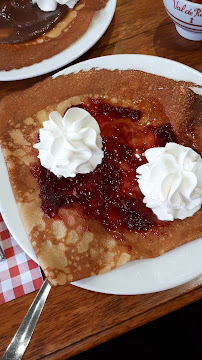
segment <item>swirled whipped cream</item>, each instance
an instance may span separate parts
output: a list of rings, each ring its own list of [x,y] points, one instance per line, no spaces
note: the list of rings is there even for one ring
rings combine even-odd
[[[64,5],[64,4],[68,6],[69,8],[73,8],[79,0],[32,0],[33,5],[34,4],[37,3],[37,4],[41,10],[46,11],[54,11],[57,7],[58,4]]]
[[[202,200],[202,158],[193,149],[174,143],[167,143],[166,147],[157,147],[146,150],[145,155],[148,162],[145,164],[137,168],[137,176],[140,189],[144,196],[143,202],[156,214],[159,220],[164,220],[171,221],[175,219],[185,219],[186,217],[190,217],[201,208]]]
[[[100,164],[104,155],[102,148],[102,140],[100,134],[100,129],[97,122],[87,111],[77,107],[69,109],[63,117],[56,111],[50,113],[48,121],[43,122],[43,127],[39,131],[40,142],[33,146],[40,151],[38,157],[40,159],[41,165],[52,172],[58,177],[75,177],[77,173],[85,174],[94,170],[98,164]]]

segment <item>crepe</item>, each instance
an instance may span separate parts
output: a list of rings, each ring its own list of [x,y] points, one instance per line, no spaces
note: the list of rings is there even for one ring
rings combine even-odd
[[[57,24],[52,30],[48,31],[43,35],[32,40],[17,44],[0,44],[0,70],[8,70],[17,69],[37,63],[38,63],[59,53],[71,45],[85,33],[89,26],[96,11],[103,9],[109,0],[80,0],[74,8],[69,10],[65,18]]]
[[[192,148],[201,154],[202,148],[202,98],[189,89],[191,84],[183,82],[179,82],[139,71],[99,70],[93,70],[58,77],[54,79],[50,78],[24,91],[12,94],[2,100],[0,104],[0,140],[9,173],[9,177],[21,217],[40,264],[47,277],[54,285],[63,284],[94,275],[105,273],[132,260],[155,257],[188,242],[200,237],[202,233],[202,210],[197,211],[193,216],[182,220],[176,220],[168,222],[160,221],[156,218],[152,227],[145,230],[131,230],[125,227],[109,229],[89,214],[78,204],[72,204],[59,208],[58,215],[50,218],[46,217],[41,207],[42,202],[37,181],[30,169],[38,165],[37,150],[33,148],[38,136],[38,132],[43,122],[47,120],[51,111],[57,110],[62,116],[69,106],[87,103],[89,98],[94,99],[101,99],[109,104],[126,108],[141,110],[143,115],[140,120],[131,127],[132,134],[149,126],[157,126],[168,124],[172,127],[178,143]]]

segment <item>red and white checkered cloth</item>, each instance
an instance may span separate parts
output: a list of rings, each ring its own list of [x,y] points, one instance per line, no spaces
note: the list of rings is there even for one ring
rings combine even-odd
[[[5,259],[0,261],[0,304],[4,303],[31,292],[37,290],[42,286],[43,280],[40,268],[34,261],[30,259],[28,255],[23,251],[10,234],[0,213],[0,245],[4,251],[5,255]]]

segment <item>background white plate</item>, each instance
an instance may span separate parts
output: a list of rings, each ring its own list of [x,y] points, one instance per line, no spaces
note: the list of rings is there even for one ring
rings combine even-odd
[[[123,266],[105,274],[84,279],[73,283],[75,285],[86,289],[105,293],[125,295],[141,294],[165,290],[182,284],[202,274],[202,237],[167,253],[155,259],[150,259],[133,261]],[[145,71],[177,80],[191,81],[202,86],[202,74],[195,70],[182,64],[166,59],[152,56],[142,55],[113,55],[89,60],[72,66],[54,75],[54,78],[61,75],[82,70],[86,71],[93,67],[97,69],[101,68],[114,69],[136,69]],[[0,184],[0,210],[7,225],[10,231],[24,251],[33,259],[37,261],[34,251],[26,234],[20,218],[9,181],[1,149],[0,150],[0,165],[1,169]]]
[[[87,51],[100,39],[107,29],[113,17],[115,11],[116,5],[116,0],[109,0],[105,8],[97,12],[96,12],[88,29],[79,39],[70,46],[61,52],[54,56],[48,59],[43,60],[42,62],[18,69],[14,69],[9,71],[0,71],[0,81],[9,81],[18,80],[35,77],[44,74],[51,72],[64,66],[70,63],[75,60],[82,55]]]

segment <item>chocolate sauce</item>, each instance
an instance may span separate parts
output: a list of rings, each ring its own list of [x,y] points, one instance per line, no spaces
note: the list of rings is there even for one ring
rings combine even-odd
[[[39,8],[37,4],[32,4],[32,0],[0,0],[0,43],[5,44],[22,43],[29,40],[39,36],[54,27],[56,23],[64,18],[68,11],[68,7],[66,6],[59,5],[55,11],[47,12],[43,11]]]
[[[148,126],[143,128],[137,129],[132,135],[135,141],[134,146],[129,145],[130,139],[130,123],[139,122],[142,116],[141,111],[120,107],[115,107],[106,103],[99,99],[89,99],[87,106],[81,103],[80,107],[88,111],[97,121],[100,127],[104,153],[105,155],[101,163],[93,172],[86,174],[78,174],[73,178],[66,178],[62,177],[58,178],[51,172],[40,165],[31,167],[32,174],[37,178],[42,202],[42,209],[48,218],[56,216],[60,207],[69,207],[73,204],[81,205],[84,212],[90,217],[99,221],[109,230],[116,229],[120,227],[124,227],[130,230],[143,231],[147,231],[155,225],[158,226],[158,220],[151,210],[143,202],[143,195],[139,188],[136,176],[136,168],[147,162],[144,153],[147,148],[158,146],[165,146],[167,142],[176,141],[171,125],[167,124],[160,126]]]

